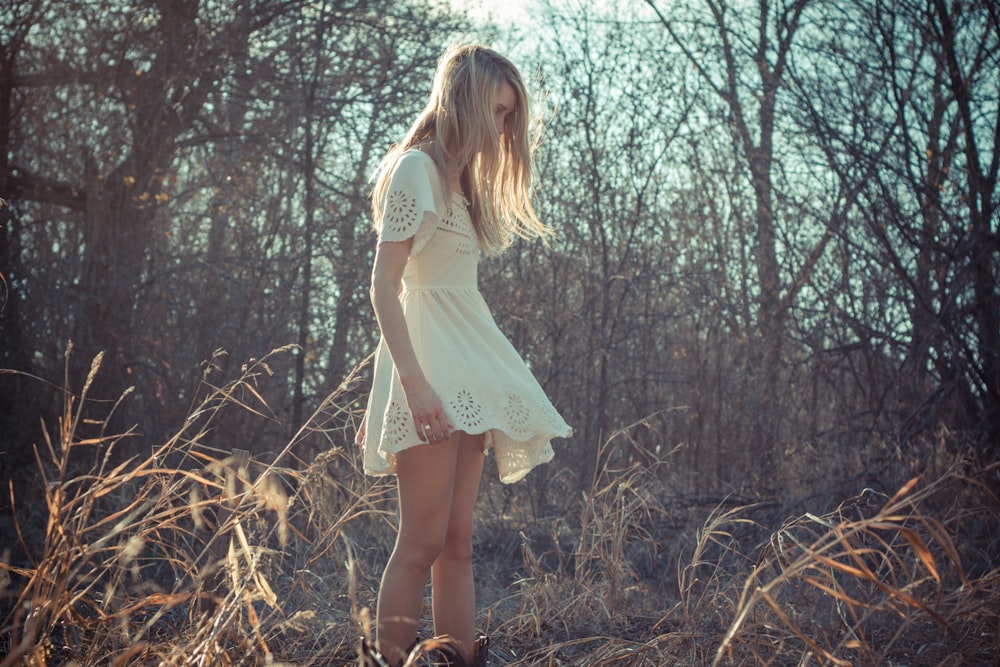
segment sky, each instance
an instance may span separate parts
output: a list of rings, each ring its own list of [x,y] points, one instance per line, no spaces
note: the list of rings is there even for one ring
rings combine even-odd
[[[503,28],[511,26],[527,30],[538,25],[538,18],[548,8],[553,8],[558,12],[572,13],[582,11],[602,13],[617,16],[621,14],[621,10],[627,9],[626,14],[637,12],[644,15],[649,19],[653,18],[644,0],[562,0],[443,0],[455,8],[467,10],[474,21],[493,19],[494,23]],[[661,0],[662,6],[668,6],[670,0]]]
[[[527,26],[530,22],[530,10],[537,6],[536,0],[450,0],[452,7],[466,9],[474,20],[483,20],[491,18],[502,27],[512,24],[521,27]]]

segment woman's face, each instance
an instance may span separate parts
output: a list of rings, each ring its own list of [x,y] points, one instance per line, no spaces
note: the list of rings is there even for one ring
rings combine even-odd
[[[512,86],[505,80],[499,88],[495,108],[495,121],[498,134],[503,135],[507,119],[514,113],[516,105],[516,94]]]

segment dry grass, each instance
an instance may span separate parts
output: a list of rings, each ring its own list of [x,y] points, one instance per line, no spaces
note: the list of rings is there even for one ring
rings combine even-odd
[[[289,604],[287,594],[295,589],[313,597],[324,590],[330,564],[337,562],[336,544],[350,545],[341,530],[359,516],[377,516],[380,491],[334,480],[328,472],[346,456],[333,444],[320,459],[305,467],[293,466],[295,445],[308,434],[324,433],[321,424],[336,416],[338,391],[326,399],[303,430],[269,463],[252,460],[246,451],[220,451],[210,444],[222,410],[238,410],[255,419],[269,419],[267,404],[255,387],[261,377],[270,373],[267,358],[249,362],[239,379],[216,388],[206,372],[203,397],[179,430],[146,457],[134,457],[112,466],[114,450],[128,434],[105,434],[106,420],[98,422],[83,419],[88,392],[101,362],[97,357],[79,397],[67,392],[57,437],[46,436],[45,445],[37,454],[47,518],[42,552],[31,567],[4,566],[14,596],[4,627],[6,655],[0,665],[85,664],[240,664],[275,661],[271,645],[282,645],[286,637],[309,633],[311,640],[303,652],[336,651],[345,634],[329,630],[339,625],[328,617],[332,600],[321,599],[322,609]],[[83,473],[72,472],[97,452],[97,462]],[[346,591],[338,582],[325,592]],[[80,438],[83,430],[96,434]]]
[[[484,545],[476,559],[481,578],[498,583],[480,602],[494,648],[492,664],[535,665],[933,665],[996,664],[1000,572],[997,568],[998,467],[960,464],[925,482],[914,478],[891,494],[867,488],[833,508],[782,520],[774,504],[692,503],[673,496],[665,482],[670,454],[651,463],[601,471],[573,514],[539,521],[480,518]],[[356,636],[369,633],[377,578],[393,541],[392,484],[364,479],[342,425],[351,420],[343,404],[353,376],[322,402],[305,426],[267,461],[212,445],[227,415],[266,422],[273,419],[260,386],[270,372],[269,357],[249,362],[237,379],[215,386],[211,364],[202,381],[202,396],[178,430],[148,454],[122,460],[115,452],[131,433],[107,433],[114,406],[100,419],[88,418],[88,396],[102,360],[98,356],[80,393],[65,392],[63,415],[36,452],[45,525],[19,527],[17,538],[30,562],[0,565],[0,584],[5,592],[0,665],[350,665]],[[17,517],[30,516],[35,509],[11,494]],[[496,544],[519,544],[515,562]],[[307,461],[298,457],[316,449],[323,453]]]

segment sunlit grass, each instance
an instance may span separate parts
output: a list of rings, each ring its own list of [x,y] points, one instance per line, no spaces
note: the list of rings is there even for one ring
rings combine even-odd
[[[269,356],[248,362],[237,379],[215,385],[213,363],[206,368],[200,399],[176,431],[145,455],[119,455],[131,433],[108,433],[114,404],[101,419],[88,418],[88,397],[102,361],[98,356],[84,385],[75,394],[67,388],[61,417],[36,449],[39,498],[10,498],[18,517],[28,514],[26,504],[44,505],[45,525],[19,522],[0,563],[0,580],[5,596],[0,665],[350,665],[359,636],[370,634],[379,571],[391,546],[395,518],[391,482],[365,479],[343,424],[352,375],[320,404],[305,425],[267,461],[257,460],[246,449],[221,450],[212,444],[225,415],[265,421],[273,419],[258,382],[269,373]],[[895,490],[866,489],[830,510],[776,518],[773,504],[681,504],[667,482],[671,453],[641,464],[600,471],[570,517],[512,522],[481,515],[479,529],[520,545],[520,558],[512,570],[490,549],[478,550],[476,568],[504,586],[482,597],[480,626],[492,635],[491,665],[794,665],[975,664],[993,655],[1000,602],[1000,573],[994,565],[998,508],[995,465],[978,469],[960,461],[933,480],[912,479]],[[29,560],[11,564],[14,541]],[[318,439],[324,444],[319,455],[303,461]]]

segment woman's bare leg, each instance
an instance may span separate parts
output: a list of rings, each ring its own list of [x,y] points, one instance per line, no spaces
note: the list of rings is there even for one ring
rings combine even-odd
[[[377,639],[380,650],[392,664],[398,664],[405,656],[405,651],[416,638],[427,579],[432,566],[445,546],[462,434],[456,431],[446,442],[420,445],[407,449],[397,455],[397,476],[400,517],[400,524],[394,549],[383,574],[377,604]]]
[[[435,635],[450,635],[458,644],[458,649],[467,662],[471,662],[473,655],[476,611],[475,602],[475,589],[472,565],[472,542],[474,510],[484,461],[483,434],[472,436],[461,433],[450,510],[444,547],[432,567],[432,594]]]

